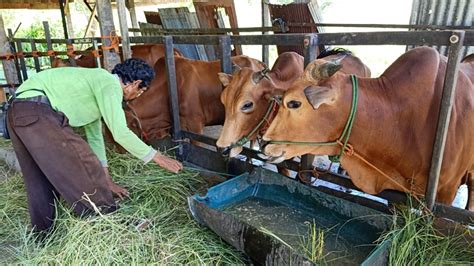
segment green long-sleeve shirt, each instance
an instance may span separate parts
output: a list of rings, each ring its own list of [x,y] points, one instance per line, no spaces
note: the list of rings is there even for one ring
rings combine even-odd
[[[17,94],[23,92],[17,98],[23,98],[41,95],[42,93],[31,89],[43,90],[50,101],[54,110],[63,112],[69,120],[71,127],[84,127],[89,145],[104,166],[107,165],[105,146],[102,131],[101,117],[112,133],[114,140],[132,154],[146,162],[150,161],[156,153],[154,149],[142,142],[127,126],[124,112],[122,108],[123,93],[117,76],[111,74],[105,70],[101,69],[78,68],[74,67],[64,67],[43,71],[33,76],[23,83],[17,90]]]

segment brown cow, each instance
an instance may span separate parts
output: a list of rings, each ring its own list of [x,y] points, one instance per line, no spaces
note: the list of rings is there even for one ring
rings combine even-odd
[[[132,58],[136,58],[141,59],[148,63],[150,66],[154,66],[155,62],[160,58],[165,57],[165,49],[164,45],[160,44],[145,44],[143,45],[137,45],[131,46]],[[95,58],[92,54],[86,54],[82,55],[78,55],[75,57],[76,65],[80,67],[93,68],[98,67],[96,63]],[[54,58],[56,59],[52,62],[52,67],[58,67],[71,66],[69,59]],[[181,52],[174,48],[174,56],[182,56]],[[92,51],[94,47],[91,47],[85,50],[88,51]],[[122,54],[120,54],[122,62],[123,61]],[[103,61],[101,56],[101,63],[103,66]]]
[[[281,54],[277,59],[271,70],[264,76],[259,75],[259,73],[245,68],[237,72],[233,75],[229,75],[224,73],[219,73],[220,80],[226,88],[221,95],[221,100],[226,109],[226,116],[223,128],[217,141],[217,145],[225,154],[233,157],[239,154],[242,150],[242,144],[237,142],[247,136],[249,140],[255,140],[259,134],[263,135],[264,131],[272,121],[272,116],[271,114],[265,119],[267,121],[257,129],[257,125],[263,120],[265,115],[270,107],[270,98],[276,95],[282,95],[287,90],[291,83],[301,76],[304,70],[304,58],[298,54],[293,52],[287,52]],[[370,70],[360,59],[352,55],[349,51],[342,49],[333,49],[322,52],[318,57],[326,60],[341,59],[343,67],[341,71],[345,73],[355,74],[362,77],[370,77]],[[256,134],[249,135],[254,129]],[[258,78],[258,83],[254,80]]]
[[[341,159],[342,166],[346,169],[355,185],[367,193],[376,194],[387,189],[399,190],[421,195],[425,192],[430,165],[447,61],[446,57],[442,56],[433,48],[421,47],[410,50],[398,59],[378,78],[359,78],[357,112],[349,141],[355,153],[344,154]],[[267,141],[283,141],[318,142],[333,141],[339,138],[348,119],[353,95],[350,76],[337,71],[341,66],[334,63],[316,60],[307,67],[302,78],[294,82],[283,98],[283,104],[273,122],[263,138]],[[474,90],[474,85],[461,68],[458,76],[456,92],[446,144],[437,193],[437,201],[446,204],[451,204],[463,178],[474,173]],[[315,146],[269,143],[263,150],[271,161],[278,161],[307,153],[336,155],[340,153],[341,145]],[[362,157],[379,169],[385,176],[361,160]],[[468,209],[474,210],[472,198]]]
[[[175,64],[178,92],[180,119],[182,129],[193,132],[202,134],[205,126],[216,125],[222,125],[225,116],[224,107],[218,100],[222,91],[222,86],[218,78],[218,74],[220,70],[220,61],[199,61],[188,59],[181,57],[175,57]],[[169,135],[172,123],[171,120],[168,89],[167,82],[165,61],[163,57],[157,61],[154,67],[156,76],[145,93],[141,97],[127,103],[131,111],[127,112],[127,121],[129,121],[129,127],[140,136],[146,140],[159,139]],[[263,69],[263,65],[260,61],[244,56],[236,56],[232,58],[232,62],[241,67],[248,67],[257,70]]]

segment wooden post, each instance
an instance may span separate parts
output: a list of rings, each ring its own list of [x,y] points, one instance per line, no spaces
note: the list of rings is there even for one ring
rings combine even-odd
[[[19,84],[18,73],[17,71],[13,60],[2,60],[3,69],[5,76],[5,78],[8,84]],[[0,54],[5,54],[10,53],[12,52],[10,46],[4,26],[2,15],[0,13]],[[0,90],[0,101],[5,101],[5,94],[3,88]],[[1,98],[2,96],[3,98],[2,100]]]
[[[40,72],[41,70],[40,62],[39,61],[38,57],[33,57],[35,68],[36,72]],[[36,43],[34,39],[32,39],[30,40],[31,50],[33,51],[37,51]]]
[[[221,59],[221,71],[225,73],[230,74],[232,73],[231,49],[231,43],[230,36],[226,35],[222,35],[224,36],[219,36],[220,56],[221,56],[220,61]]]
[[[179,112],[179,101],[177,89],[176,72],[175,68],[174,49],[173,40],[171,36],[164,36],[165,56],[165,61],[167,78],[168,82],[168,88],[170,100],[170,108],[173,127],[172,128],[172,136],[175,141],[181,139],[181,130]]]
[[[49,27],[49,23],[47,21],[43,21],[43,25],[45,33],[45,37],[47,45],[47,49],[50,51],[54,50],[53,49],[51,39],[50,31]],[[50,56],[50,61],[51,67],[55,58],[54,56]]]
[[[16,46],[15,42],[13,41],[13,37],[14,35],[12,29],[8,29],[9,43],[10,50],[12,54],[16,54],[16,50],[15,46]],[[14,61],[15,68],[17,73],[17,76],[20,84],[23,82],[23,79],[21,75],[21,71],[20,69],[18,57],[15,56],[13,61]]]
[[[23,53],[22,41],[18,40],[16,42],[18,58],[19,58],[21,70],[23,75],[23,79],[26,80],[28,79],[28,76],[27,71],[26,64],[24,56],[21,56],[19,55]]]
[[[65,8],[66,21],[67,25],[68,33],[69,38],[75,38],[75,35],[73,29],[73,25],[71,13],[70,6],[70,2],[69,0],[65,0],[65,4],[64,8]]]
[[[134,0],[127,0],[127,7],[129,11],[130,16],[132,25],[132,28],[139,28],[138,20],[137,18],[135,5]],[[136,32],[132,34],[135,36],[138,36],[139,34],[140,33]]]
[[[112,8],[110,0],[97,0],[96,2],[99,19],[101,34],[104,37],[112,36],[115,30],[113,19]],[[120,59],[119,55],[112,50],[103,50],[103,60],[105,69],[111,71],[116,64],[120,63]],[[102,41],[102,46],[111,46],[111,40],[105,37]]]
[[[269,20],[269,10],[268,5],[266,2],[266,0],[262,0],[261,2],[262,14],[262,27],[270,26],[268,24]],[[263,45],[262,48],[262,62],[266,65],[268,66],[269,64],[269,46],[267,45]],[[264,31],[263,34],[267,34],[269,33]]]
[[[59,5],[61,14],[63,28],[64,34],[65,39],[68,39],[68,31],[67,24],[65,16],[64,1],[66,0],[58,0]]]
[[[129,36],[127,19],[126,12],[125,0],[116,0],[120,27],[122,46],[123,60],[125,60],[131,58],[131,52]]]

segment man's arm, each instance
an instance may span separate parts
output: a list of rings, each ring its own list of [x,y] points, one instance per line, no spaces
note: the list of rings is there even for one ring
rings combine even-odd
[[[108,167],[106,155],[105,146],[102,130],[102,124],[100,119],[97,120],[89,124],[84,126],[85,131],[87,139],[87,141],[93,151],[99,159],[103,167]]]

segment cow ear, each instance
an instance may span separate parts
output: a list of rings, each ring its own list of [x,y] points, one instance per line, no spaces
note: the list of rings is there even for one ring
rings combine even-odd
[[[221,82],[225,88],[226,87],[230,84],[230,83],[232,79],[232,75],[225,73],[220,72],[219,74],[218,72],[218,77]]]
[[[331,104],[335,102],[337,96],[336,91],[337,90],[326,87],[315,87],[311,86],[306,88],[303,90],[308,101],[316,111],[322,104]]]

